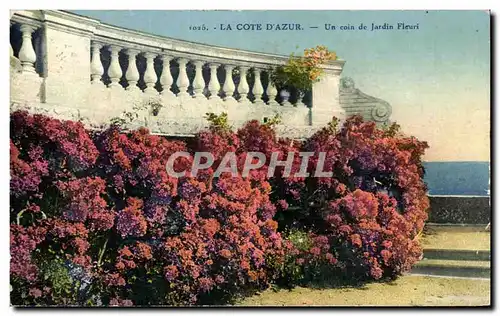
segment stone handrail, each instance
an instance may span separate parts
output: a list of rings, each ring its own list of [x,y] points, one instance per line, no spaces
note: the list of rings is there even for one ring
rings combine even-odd
[[[207,124],[204,118],[206,112],[228,113],[230,121],[237,126],[245,121],[252,119],[263,121],[278,114],[286,124],[278,128],[289,136],[303,138],[330,120],[332,116],[343,117],[344,113],[339,104],[339,78],[345,61],[338,60],[323,66],[325,72],[319,83],[314,84],[307,103],[303,95],[288,91],[278,91],[273,83],[269,81],[268,68],[286,63],[287,57],[220,47],[158,36],[106,24],[94,19],[62,11],[53,10],[11,11],[11,101],[13,109],[23,108],[35,112],[41,112],[64,119],[82,120],[91,127],[101,127],[116,118],[126,121],[133,115],[136,119],[128,124],[146,126],[156,133],[175,135],[190,135]]]

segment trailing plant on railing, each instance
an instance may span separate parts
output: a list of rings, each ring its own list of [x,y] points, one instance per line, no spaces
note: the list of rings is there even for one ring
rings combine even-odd
[[[295,88],[302,92],[306,92],[312,88],[313,83],[318,81],[323,73],[321,65],[337,59],[336,53],[332,51],[329,51],[327,47],[320,45],[313,48],[305,49],[303,56],[296,56],[293,52],[290,56],[286,64],[269,70],[271,79],[279,89],[288,89]]]

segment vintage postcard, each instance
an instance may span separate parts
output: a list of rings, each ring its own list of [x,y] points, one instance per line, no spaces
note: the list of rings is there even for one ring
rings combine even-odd
[[[487,11],[338,11],[112,10],[11,10],[10,19],[10,304],[15,307],[54,307],[310,306],[418,306],[491,306],[490,187],[490,37],[491,13]]]

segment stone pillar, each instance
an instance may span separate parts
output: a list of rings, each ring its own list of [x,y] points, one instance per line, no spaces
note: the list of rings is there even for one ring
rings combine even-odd
[[[112,45],[109,48],[111,54],[111,58],[110,65],[108,69],[108,75],[111,81],[111,82],[108,87],[115,88],[120,88],[121,86],[119,82],[123,74],[119,62],[119,53],[122,48],[118,46]]]
[[[305,93],[303,91],[299,91],[297,97],[297,101],[295,105],[297,107],[303,107],[306,105],[303,102],[303,97],[304,99]]]
[[[234,66],[230,65],[225,65],[225,81],[223,86],[223,90],[225,94],[225,98],[224,99],[225,101],[230,100],[234,100],[233,94],[235,90],[235,85],[233,79],[232,72],[234,68]]]
[[[139,51],[137,50],[132,49],[128,49],[127,48],[126,53],[128,56],[128,65],[127,70],[125,75],[128,83],[126,90],[131,91],[139,90],[138,89],[137,84],[140,77],[136,62],[136,57],[139,53]]]
[[[220,65],[221,64],[214,63],[210,63],[209,68],[210,66],[210,76],[209,89],[210,95],[209,99],[221,99],[219,95],[218,95],[220,88],[220,84],[218,81],[217,74],[217,70]]]
[[[34,66],[37,57],[32,43],[32,33],[36,30],[33,26],[26,24],[21,24],[20,29],[22,33],[22,44],[19,53],[19,60],[21,61],[23,72],[36,73]]]
[[[180,58],[178,59],[179,69],[179,74],[177,80],[177,85],[179,89],[179,93],[176,95],[179,97],[188,97],[190,96],[188,92],[189,84],[190,84],[186,69],[188,61],[188,60],[184,58]]]
[[[170,66],[170,62],[173,58],[172,56],[166,55],[161,55],[160,57],[162,61],[162,73],[160,79],[160,83],[162,87],[163,91],[162,89],[161,95],[167,96],[170,97],[175,97],[175,94],[170,90],[173,83],[173,78],[171,74]]]
[[[204,97],[203,92],[203,91],[205,87],[205,82],[203,78],[202,70],[203,68],[204,62],[199,60],[194,61],[195,69],[195,76],[193,81],[193,85],[194,97],[197,98]]]
[[[268,104],[274,106],[279,105],[279,104],[276,100],[277,92],[278,94],[277,90],[269,75],[268,87],[267,85],[266,93],[269,99]]]
[[[250,92],[249,87],[246,76],[249,69],[249,67],[241,66],[240,68],[239,66],[240,74],[240,80],[238,85],[237,90],[240,96],[238,102],[244,102],[249,101],[247,97],[249,90]]]
[[[10,42],[9,40],[9,49],[10,57],[14,57],[14,51],[11,43]],[[14,25],[15,23],[12,21],[10,21],[10,26]],[[12,14],[13,14],[11,10],[11,16],[12,18]]]
[[[14,56],[14,52],[11,44],[9,41],[10,52],[10,56],[12,57]],[[15,11],[11,10],[10,11],[10,15],[9,19],[12,18],[13,14],[14,16]],[[11,20],[10,23],[11,27],[13,24],[13,23]]]
[[[253,69],[255,78],[254,84],[252,88],[252,94],[253,92],[255,98],[254,103],[258,105],[263,105],[264,103],[262,99],[262,94],[263,96],[264,90],[262,84],[260,74],[261,76],[261,69],[255,68]]]
[[[52,16],[51,11],[44,11],[45,17],[44,28],[45,50],[42,56],[45,70],[44,76],[45,80],[43,87],[44,102],[51,104],[58,104],[64,107],[75,109],[75,112],[90,107],[93,111],[100,106],[97,102],[101,102],[102,97],[94,99],[90,103],[91,76],[97,77],[100,70],[96,69],[91,63],[91,30],[64,28],[57,24],[58,18]],[[98,59],[94,59],[94,63],[97,63]],[[55,19],[55,23],[50,21]]]
[[[157,79],[157,75],[154,68],[154,59],[156,56],[156,54],[147,52],[149,53],[144,53],[144,55],[146,59],[146,69],[144,75],[144,81],[146,85],[144,92],[154,94],[158,93],[156,92],[155,86]]]
[[[313,126],[323,126],[332,120],[333,117],[336,117],[342,121],[345,119],[345,112],[340,104],[339,93],[340,83],[340,75],[343,69],[344,61],[335,61],[325,66],[324,73],[320,76],[320,81],[313,84],[312,93],[311,122]]]
[[[285,107],[292,107],[293,105],[289,100],[290,96],[290,92],[287,90],[286,89],[282,89],[280,92],[280,96],[282,101],[281,100],[281,105]]]
[[[96,43],[92,43],[92,47],[91,68],[91,83],[94,84],[103,84],[103,82],[101,81],[104,71],[101,59],[100,50],[102,48],[102,44]]]
[[[43,51],[35,51],[35,49],[39,47],[34,45],[32,40],[33,34],[38,27],[34,25],[25,23],[24,21],[20,22],[13,21],[10,23],[19,24],[22,38],[21,46],[18,53],[18,58],[15,57],[11,46],[10,63],[10,99],[12,100],[28,102],[43,102],[43,79],[39,74],[35,68],[35,63],[43,63]]]

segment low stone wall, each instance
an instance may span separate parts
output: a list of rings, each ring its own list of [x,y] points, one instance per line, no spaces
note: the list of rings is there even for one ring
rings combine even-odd
[[[429,196],[430,200],[430,210],[428,222],[432,223],[467,224],[486,224],[490,222],[491,212],[490,197],[486,196]]]

